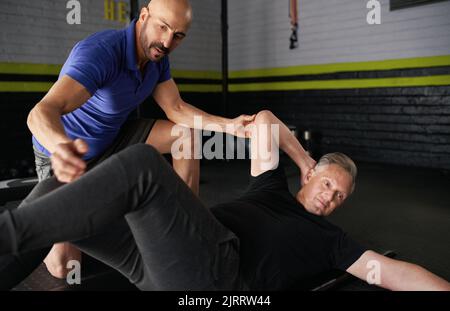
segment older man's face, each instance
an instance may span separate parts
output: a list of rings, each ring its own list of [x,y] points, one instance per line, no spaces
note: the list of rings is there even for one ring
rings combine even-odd
[[[340,166],[333,164],[318,167],[317,166],[313,173],[312,170],[308,175],[304,186],[300,190],[297,195],[297,199],[305,208],[310,213],[320,216],[328,216],[338,207],[343,204],[346,198],[350,195],[352,187],[352,176]]]

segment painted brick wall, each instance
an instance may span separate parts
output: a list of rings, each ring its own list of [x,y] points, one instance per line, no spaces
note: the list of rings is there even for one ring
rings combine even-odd
[[[270,109],[282,120],[299,128],[313,130],[317,155],[337,150],[348,154],[358,161],[363,161],[426,167],[450,170],[450,1],[389,12],[389,0],[381,0],[381,25],[368,25],[366,21],[368,11],[365,0],[298,0],[300,29],[299,36],[299,48],[289,50],[290,25],[288,15],[288,1],[254,0],[241,1],[229,0],[229,33],[230,73],[252,69],[288,68],[294,66],[380,61],[444,55],[447,60],[442,66],[420,68],[420,60],[417,67],[382,70],[368,68],[364,71],[355,71],[348,65],[349,70],[331,71],[324,74],[300,74],[296,76],[260,76],[231,79],[230,83],[236,84],[288,81],[312,81],[319,86],[329,80],[333,82],[350,81],[360,82],[366,79],[392,78],[392,85],[380,87],[358,88],[349,82],[345,88],[334,87],[315,90],[307,89],[272,91],[265,90],[232,92],[230,96],[229,109],[233,114],[254,112],[263,109]],[[438,86],[429,85],[394,87],[396,80],[404,77],[445,77],[446,81]]]
[[[365,61],[450,54],[450,1],[389,12],[389,0],[381,0],[381,25],[367,25],[366,16],[369,11],[366,7],[367,1],[363,0],[298,0],[299,16],[299,48],[289,51],[290,24],[288,17],[288,0],[229,0],[229,35],[230,71],[236,70],[293,66],[297,65]]]
[[[67,1],[61,0],[41,0],[37,1],[15,0],[1,0],[0,5],[0,27],[1,31],[0,44],[0,62],[27,63],[52,64],[63,64],[75,43],[95,32],[107,29],[118,29],[124,27],[123,23],[104,19],[104,2],[96,0],[80,0],[81,8],[81,24],[69,25],[66,20],[66,15],[70,10],[66,8]]]

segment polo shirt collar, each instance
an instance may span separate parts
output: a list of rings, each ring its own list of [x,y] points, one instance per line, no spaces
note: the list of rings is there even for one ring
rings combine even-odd
[[[127,68],[133,71],[138,71],[137,59],[136,46],[135,31],[136,19],[134,19],[126,29],[126,41],[127,39],[126,54]]]

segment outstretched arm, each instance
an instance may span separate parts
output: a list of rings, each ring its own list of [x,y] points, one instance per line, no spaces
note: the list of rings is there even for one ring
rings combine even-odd
[[[170,79],[157,85],[153,93],[154,99],[163,110],[167,116],[169,120],[177,124],[180,124],[186,127],[196,129],[209,129],[208,127],[214,126],[214,130],[227,133],[235,136],[244,137],[245,135],[243,127],[254,120],[254,115],[242,115],[233,119],[231,119],[209,114],[183,101],[176,85],[173,79]]]
[[[389,258],[370,250],[364,253],[360,258],[347,269],[347,272],[371,284],[377,285],[384,288],[392,290],[421,291],[430,291],[439,290],[450,291],[450,283],[420,266],[406,262]]]
[[[296,164],[300,168],[303,179],[309,169],[314,168],[315,162],[304,149],[296,138],[285,124],[281,121],[271,112],[267,110],[263,110],[256,115],[255,120],[249,128],[251,140],[252,159],[251,162],[251,172],[252,176],[256,176],[268,170],[273,169],[278,165],[278,156],[279,148],[285,152]]]

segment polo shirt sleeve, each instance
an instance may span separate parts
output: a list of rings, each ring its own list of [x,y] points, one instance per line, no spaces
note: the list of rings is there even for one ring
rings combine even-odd
[[[107,82],[110,78],[117,65],[114,65],[114,54],[105,45],[100,42],[92,43],[79,42],[73,49],[62,69],[60,76],[66,74],[84,86],[89,92],[92,95]]]
[[[160,62],[160,73],[158,83],[160,83],[168,80],[171,79],[170,68],[170,66],[168,56],[165,56]]]

